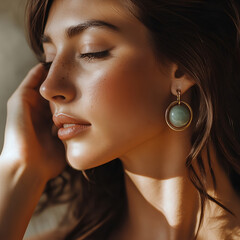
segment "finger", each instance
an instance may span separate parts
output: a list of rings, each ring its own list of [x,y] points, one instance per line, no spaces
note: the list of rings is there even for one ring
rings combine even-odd
[[[38,64],[30,70],[25,78],[20,85],[20,88],[25,88],[38,89],[41,85],[42,83],[45,79],[47,75],[47,73],[42,64]]]

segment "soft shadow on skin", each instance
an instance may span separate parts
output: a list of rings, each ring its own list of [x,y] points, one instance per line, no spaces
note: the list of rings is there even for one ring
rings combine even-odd
[[[239,227],[237,227],[233,228],[231,231],[231,229],[227,229],[227,235],[225,239],[226,240],[239,240],[240,238],[240,231]]]
[[[240,221],[237,217],[232,215],[213,202],[210,202],[214,209],[210,210],[211,214],[209,218],[206,213],[205,216],[206,217],[203,221],[204,228],[200,228],[199,237],[197,237],[197,240],[214,240],[210,237],[208,237],[208,234],[204,235],[209,231],[211,235],[216,232],[219,239],[230,240],[240,240]],[[161,234],[158,240],[185,239],[180,235],[175,236],[174,233],[178,230],[169,223],[163,212],[162,212],[151,204],[142,194],[138,189],[138,187],[130,180],[135,187],[138,192],[140,197],[141,197],[141,201],[145,201],[145,205],[148,211],[158,211],[159,217],[161,221],[159,225],[163,226],[162,230],[158,229]],[[148,174],[143,174],[143,172],[140,174],[135,172],[130,174],[136,174],[143,178],[148,178],[152,181],[162,181],[174,179],[178,178],[179,176],[170,175],[170,177],[164,176],[164,178],[156,178],[149,176],[145,176]],[[199,223],[198,218],[199,216],[196,211],[195,219],[193,219],[191,223],[192,229],[196,229]],[[188,238],[190,240],[194,239],[194,235]],[[170,229],[169,232],[166,232],[166,229]],[[170,235],[170,233],[171,232],[174,234]],[[228,208],[232,206],[226,206]],[[220,203],[222,201],[219,199]],[[185,233],[179,233],[184,234]]]
[[[219,216],[212,218],[212,223],[210,227],[213,228],[222,230],[222,235],[225,237],[221,239],[228,240],[239,240],[240,238],[240,231],[239,220],[237,220],[235,216],[230,216],[232,218],[236,220],[233,224],[228,221],[229,217],[230,213],[226,213],[225,211],[221,209],[219,212],[221,212]]]
[[[126,154],[130,156],[120,156],[119,158],[122,162],[125,169],[127,169],[134,174],[145,177],[151,178],[157,180],[165,180],[175,178],[181,175],[186,175],[186,170],[185,161],[180,164],[181,159],[186,159],[188,155],[191,148],[191,144],[190,140],[186,142],[186,135],[191,135],[192,129],[193,128],[189,127],[184,134],[179,132],[176,136],[174,131],[161,131],[155,136],[141,143],[134,147],[139,151],[139,155],[143,160],[141,162],[137,162],[137,164],[131,159],[138,159],[138,156],[133,155],[134,149],[130,149]],[[161,158],[156,161],[155,156],[159,156],[159,153],[161,153]],[[178,143],[183,143],[180,147]],[[152,145],[151,142],[157,142]],[[147,164],[145,166],[144,160]],[[158,138],[162,135],[161,139]],[[143,164],[140,163],[143,162]]]
[[[157,231],[155,235],[159,234],[157,239],[160,240],[183,239],[188,240],[192,240],[194,237],[197,221],[198,214],[197,213],[197,209],[192,210],[191,214],[190,212],[191,217],[187,220],[189,221],[184,223],[181,227],[185,226],[183,231],[179,231],[179,229],[168,221],[168,220],[165,216],[163,211],[159,210],[160,206],[155,206],[145,198],[138,189],[138,187],[134,184],[130,178],[130,177],[126,176],[126,181],[128,181],[127,187],[127,191],[136,191],[139,197],[135,203],[134,201],[134,205],[144,206],[144,210],[142,207],[142,216],[138,217],[140,218],[145,218],[147,217],[143,214],[149,212],[153,214],[154,218],[158,219],[158,221],[153,221],[148,223],[151,227]],[[138,229],[136,229],[136,238],[134,232],[132,233],[134,236],[133,240],[138,239],[137,233],[138,235]],[[192,232],[191,236],[186,236],[191,228]],[[126,238],[113,238],[113,240],[121,240]],[[156,179],[152,178],[151,181],[158,181],[161,179]],[[126,226],[130,223],[126,222],[125,225],[126,229],[128,228]],[[145,239],[149,239],[150,235],[145,237]],[[141,176],[141,177],[145,178],[149,178],[151,177]],[[128,200],[133,203],[133,200]],[[156,225],[155,229],[153,226]],[[108,240],[112,240],[111,238]],[[142,225],[144,226],[143,222]],[[144,236],[139,236],[142,237]]]
[[[229,213],[227,213],[223,210],[218,208],[219,209],[215,209],[217,217],[211,217],[209,222],[207,224],[207,228],[214,231],[214,230],[219,231],[220,228],[223,237],[218,239],[231,240],[240,240],[240,228],[238,222],[234,224],[229,223]],[[159,219],[162,221],[156,224],[162,225],[162,229],[157,228],[160,233],[158,240],[185,239],[181,235],[175,236],[174,233],[177,229],[170,225],[170,224],[162,212],[156,209],[152,204],[150,204],[138,190],[136,186],[136,189],[141,197],[140,201],[145,201],[146,203],[144,206],[147,211],[155,211],[157,210],[159,215]],[[54,231],[46,233],[40,236],[37,236],[24,239],[26,240],[63,240],[63,237],[66,232],[62,228],[62,230],[59,229]],[[193,229],[198,223],[197,216],[191,223]],[[201,234],[197,240],[213,240],[206,235],[202,239]],[[116,238],[116,234],[113,238],[109,238],[108,240],[122,240],[122,238]],[[194,236],[188,238],[188,240],[194,239]],[[169,232],[165,230],[169,228]],[[153,179],[154,180],[160,180],[158,179]],[[142,216],[143,218],[146,216]],[[118,231],[118,229],[115,230]],[[172,232],[172,234],[169,233]],[[142,176],[145,177],[147,176]]]

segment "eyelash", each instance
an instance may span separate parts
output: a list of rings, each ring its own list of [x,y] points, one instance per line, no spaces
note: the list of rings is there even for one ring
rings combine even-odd
[[[94,52],[80,54],[80,58],[85,59],[87,59],[89,61],[96,59],[99,59],[104,58],[109,56],[109,50],[104,50],[106,51]],[[43,62],[45,61],[41,62],[44,67],[47,71],[49,70],[52,64],[52,62]]]
[[[86,59],[89,60],[104,58],[109,56],[109,50],[104,50],[106,51],[94,52],[90,53],[86,53],[80,54],[80,58]]]

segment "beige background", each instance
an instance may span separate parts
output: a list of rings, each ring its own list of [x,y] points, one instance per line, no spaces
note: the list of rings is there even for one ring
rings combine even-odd
[[[25,40],[24,27],[24,20],[23,14],[24,12],[25,0],[0,0],[0,148],[2,149],[5,122],[6,114],[6,104],[7,100],[19,83],[20,83],[30,67],[35,64],[35,59]]]
[[[0,0],[0,150],[2,149],[6,116],[6,106],[7,100],[22,80],[30,68],[36,64],[35,58],[26,41],[24,30],[24,12],[26,0]],[[35,216],[32,220],[27,231],[26,236],[29,236],[41,233],[55,226],[59,215],[60,215],[64,208],[54,208],[49,211],[36,218]]]

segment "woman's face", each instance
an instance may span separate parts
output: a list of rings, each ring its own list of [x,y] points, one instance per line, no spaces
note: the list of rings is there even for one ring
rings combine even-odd
[[[53,114],[61,124],[78,124],[76,125],[64,125],[64,129],[59,132],[65,146],[68,161],[74,168],[81,169],[91,168],[124,156],[130,151],[161,134],[167,126],[164,122],[164,112],[169,102],[170,92],[170,71],[156,60],[147,29],[129,11],[122,0],[55,0],[50,11],[43,38],[43,44],[47,62],[52,62],[47,78],[43,83],[40,90],[42,96],[49,101]],[[81,122],[91,124],[83,131],[79,130]],[[65,118],[65,115],[74,119]]]

